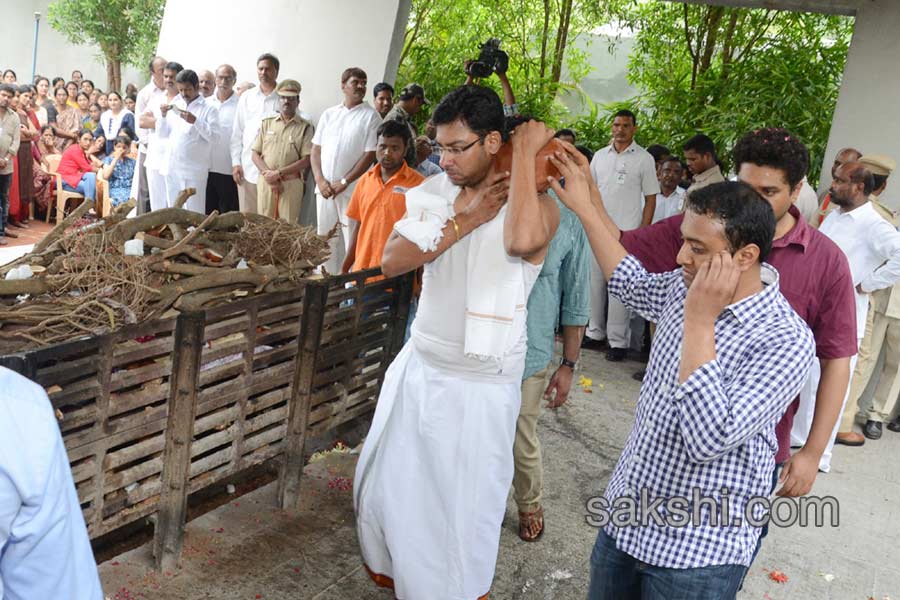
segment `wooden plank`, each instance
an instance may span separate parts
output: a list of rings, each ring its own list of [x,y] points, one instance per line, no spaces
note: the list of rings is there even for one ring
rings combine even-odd
[[[95,495],[92,501],[92,507],[94,511],[91,522],[94,527],[99,527],[100,523],[104,499],[103,491],[106,471],[103,467],[109,443],[108,426],[108,419],[110,400],[110,377],[111,379],[114,347],[114,339],[110,336],[105,336],[101,342],[100,347],[100,360],[98,366],[98,378],[102,392],[98,399],[96,415],[97,419],[96,430],[104,435],[97,449],[96,460],[98,468],[95,483]]]
[[[301,482],[304,463],[304,449],[311,397],[313,390],[312,386],[315,375],[326,302],[328,297],[328,288],[325,283],[308,284],[305,293],[298,343],[300,350],[294,362],[294,371],[285,446],[285,457],[279,480],[278,498],[281,509],[292,510],[299,507]]]
[[[204,319],[202,313],[183,313],[178,318],[175,334],[173,365],[173,380],[171,384],[164,456],[165,468],[163,472],[159,511],[154,538],[154,555],[158,570],[174,570],[179,560],[183,542],[183,528],[185,523],[189,476],[191,464],[191,446],[197,385],[204,334]]]

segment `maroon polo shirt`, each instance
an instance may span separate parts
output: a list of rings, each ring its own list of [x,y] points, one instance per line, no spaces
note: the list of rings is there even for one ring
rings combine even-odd
[[[797,223],[785,236],[775,240],[766,262],[778,269],[780,290],[791,306],[808,325],[814,334],[818,359],[833,359],[849,357],[857,353],[855,297],[849,265],[845,255],[834,242],[806,223],[795,206],[789,208]],[[679,268],[676,259],[682,243],[680,228],[684,217],[680,214],[663,220],[644,228],[622,232],[621,242],[628,252],[636,257],[648,271],[656,273],[666,272]],[[775,430],[779,446],[775,461],[780,464],[790,457],[790,433],[800,398],[791,403]]]

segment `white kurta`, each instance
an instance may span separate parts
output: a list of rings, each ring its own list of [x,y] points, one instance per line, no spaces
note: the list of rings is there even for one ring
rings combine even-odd
[[[0,598],[11,600],[66,598],[82,600],[104,600],[98,574],[73,481],[67,455],[51,404],[42,387],[9,370],[0,366]]]
[[[190,197],[185,205],[188,210],[201,213],[205,212],[205,194],[212,153],[212,147],[218,133],[218,111],[216,107],[208,103],[201,94],[187,104],[180,95],[176,106],[191,113],[195,118],[195,123],[190,123],[183,118],[177,110],[170,110],[157,129],[161,136],[168,137],[169,151],[168,168],[166,172],[167,204],[172,207],[181,191],[190,188],[195,188],[195,194]]]
[[[391,578],[398,600],[475,600],[490,591],[498,552],[500,532],[514,469],[512,451],[520,402],[526,343],[524,307],[516,312],[514,321],[517,343],[500,366],[465,357],[460,332],[464,330],[466,268],[469,235],[425,267],[423,289],[411,338],[387,371],[372,424],[357,465],[354,493],[358,532],[364,562],[371,572]],[[525,304],[542,266],[522,262],[522,283],[517,304]]]

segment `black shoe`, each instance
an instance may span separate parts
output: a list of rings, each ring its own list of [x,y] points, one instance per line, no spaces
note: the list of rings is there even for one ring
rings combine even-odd
[[[586,336],[582,339],[581,348],[586,349],[600,351],[607,349],[608,345],[606,340],[595,340]]]
[[[646,370],[641,370],[636,372],[632,375],[632,379],[639,382],[643,382],[644,378],[646,374]]]
[[[866,438],[874,440],[879,440],[882,436],[882,422],[876,422],[868,419],[863,429],[864,434]]]
[[[628,351],[624,348],[610,348],[606,354],[606,360],[612,362],[620,362],[624,360]]]
[[[887,427],[890,431],[900,433],[900,417],[899,417],[887,424]]]

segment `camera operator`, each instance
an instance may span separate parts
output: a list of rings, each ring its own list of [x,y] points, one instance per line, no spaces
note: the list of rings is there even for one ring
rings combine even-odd
[[[507,53],[499,48],[501,42],[495,38],[491,38],[483,45],[478,59],[465,61],[465,70],[467,77],[465,85],[471,85],[476,83],[476,79],[481,79],[489,77],[491,73],[496,73],[503,92],[503,107],[504,117],[519,116],[519,108],[507,75],[509,58]]]

